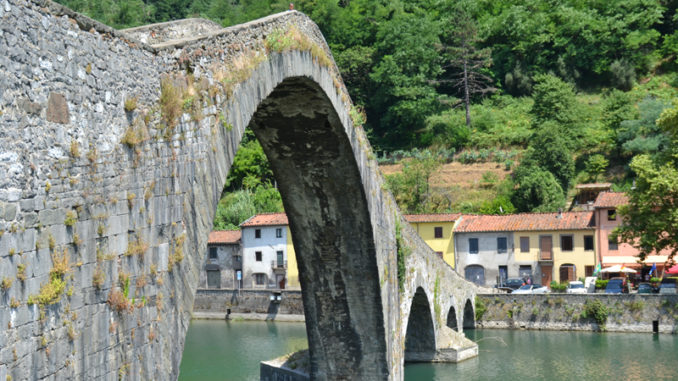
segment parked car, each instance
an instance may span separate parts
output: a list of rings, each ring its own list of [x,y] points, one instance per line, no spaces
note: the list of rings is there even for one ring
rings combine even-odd
[[[549,292],[548,288],[539,284],[530,284],[532,285],[527,284],[529,285],[524,285],[519,288],[518,289],[513,291],[512,294],[545,294]]]
[[[677,284],[677,278],[676,278],[670,277],[672,278],[664,278],[661,282],[659,286],[659,294],[676,294],[678,293]]]
[[[620,277],[616,277],[618,278],[613,278],[609,280],[605,289],[605,293],[608,294],[620,294],[626,292],[626,288],[625,279]]]
[[[637,293],[640,294],[648,294],[657,293],[658,289],[652,286],[651,284],[647,283],[640,283],[638,287],[638,289]]]
[[[566,290],[566,293],[571,294],[586,294],[587,290],[584,285],[583,282],[579,281],[570,281]]]
[[[506,290],[510,292],[519,288],[524,284],[523,279],[519,278],[507,278],[504,282],[499,284],[500,285],[494,286],[497,288]]]

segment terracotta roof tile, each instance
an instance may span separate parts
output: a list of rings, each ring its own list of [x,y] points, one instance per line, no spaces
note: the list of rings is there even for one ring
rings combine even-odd
[[[240,225],[241,227],[264,226],[275,226],[288,225],[288,219],[285,213],[263,213],[252,216]]]
[[[621,192],[603,192],[598,195],[594,204],[594,208],[603,208],[616,207],[622,205],[628,204],[628,197],[625,193]]]
[[[453,222],[457,220],[461,215],[461,213],[440,213],[436,214],[408,214],[404,215],[405,219],[410,223],[429,222]]]
[[[593,212],[582,212],[544,213],[528,213],[504,215],[462,215],[459,223],[455,229],[455,233],[474,232],[520,231],[540,231],[563,230],[573,230],[594,229],[593,220]]]
[[[210,232],[208,240],[208,244],[235,244],[239,242],[241,238],[241,230],[224,230],[222,231],[214,231]]]

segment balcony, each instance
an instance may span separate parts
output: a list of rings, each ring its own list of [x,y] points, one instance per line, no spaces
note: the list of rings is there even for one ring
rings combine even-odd
[[[550,251],[541,251],[540,249],[539,257],[539,261],[553,261],[553,253]]]
[[[287,266],[287,261],[280,261],[272,260],[271,263],[271,267],[275,273],[285,273]]]

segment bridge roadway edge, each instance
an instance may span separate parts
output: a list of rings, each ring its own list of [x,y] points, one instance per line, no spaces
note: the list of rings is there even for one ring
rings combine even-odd
[[[157,106],[161,77],[170,73],[177,86],[187,79],[182,66],[188,58],[196,75],[211,76],[209,55],[228,61],[228,55],[258,45],[269,32],[293,22],[330,54],[316,26],[299,12],[289,12],[221,31],[204,38],[182,40],[175,46],[151,47],[48,1],[6,0],[1,5],[0,70],[12,75],[0,95],[0,159],[0,171],[10,174],[0,185],[0,258],[0,277],[16,279],[4,293],[0,313],[0,378],[10,375],[15,379],[69,378],[110,379],[118,377],[176,379],[198,277],[206,242],[220,192],[241,137],[260,100],[287,76],[310,76],[325,90],[346,129],[360,171],[373,229],[385,333],[389,379],[402,379],[402,353],[413,286],[418,282],[433,294],[436,278],[444,291],[430,297],[440,316],[449,305],[458,305],[475,291],[432,252],[404,223],[407,241],[414,249],[406,268],[426,269],[426,274],[408,280],[405,294],[399,294],[396,273],[395,218],[400,218],[391,195],[383,191],[383,182],[363,131],[353,127],[344,88],[334,67],[321,68],[307,52],[291,51],[269,57],[276,64],[257,67],[228,100],[217,95],[215,104],[203,107],[201,120],[195,121],[185,112],[170,139],[162,137]],[[49,282],[54,254],[65,249],[71,262],[66,282],[72,289],[53,304],[42,307],[26,302]],[[130,123],[146,114],[150,114],[148,125],[151,138],[132,148],[119,143]],[[124,276],[130,276],[129,302],[119,312],[108,301]],[[144,255],[128,253],[135,242],[149,246]],[[137,110],[124,111],[125,101],[133,97],[140,101]],[[442,294],[457,294],[458,286],[465,290],[462,297],[445,299]],[[74,210],[78,220],[72,224],[64,223]],[[96,286],[92,280],[103,273],[103,283]],[[73,141],[80,147],[80,155],[73,153]],[[221,126],[221,114],[232,128]],[[175,261],[181,251],[184,260]]]

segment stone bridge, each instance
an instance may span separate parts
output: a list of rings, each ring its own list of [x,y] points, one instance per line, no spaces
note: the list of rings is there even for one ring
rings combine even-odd
[[[117,31],[47,0],[0,0],[0,379],[176,379],[200,270],[205,262],[206,241],[225,180],[245,129],[250,127],[263,146],[273,168],[289,219],[298,258],[310,352],[311,379],[403,379],[403,361],[455,361],[478,352],[474,344],[464,338],[461,327],[473,326],[475,288],[439,259],[404,221],[385,185],[361,124],[362,115],[353,106],[327,46],[317,27],[304,14],[290,11],[226,29],[205,20],[187,20]]]

